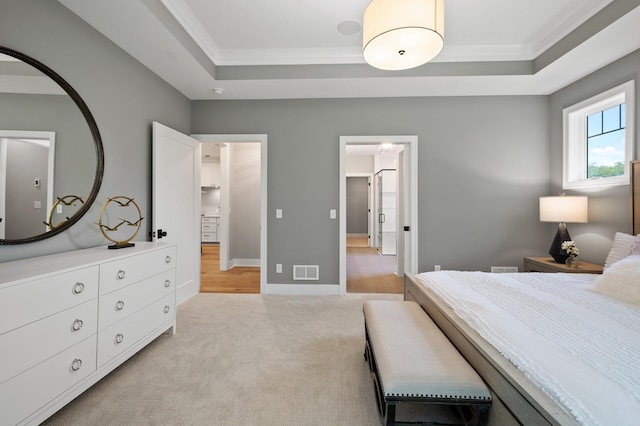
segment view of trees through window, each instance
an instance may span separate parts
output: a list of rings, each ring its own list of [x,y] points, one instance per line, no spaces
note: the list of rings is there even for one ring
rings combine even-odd
[[[587,121],[587,179],[624,175],[625,147],[625,104],[621,104],[588,116]]]

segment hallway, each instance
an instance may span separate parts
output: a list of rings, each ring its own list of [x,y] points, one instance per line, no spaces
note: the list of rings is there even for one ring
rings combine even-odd
[[[361,237],[347,236],[347,293],[403,293],[403,278],[395,275],[395,265],[396,257],[392,256],[380,255],[375,248],[368,247],[367,237]]]

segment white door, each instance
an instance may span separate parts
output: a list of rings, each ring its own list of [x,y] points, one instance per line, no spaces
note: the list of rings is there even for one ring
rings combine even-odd
[[[176,243],[178,255],[176,275],[177,295],[177,304],[181,303],[197,294],[200,288],[200,236],[201,232],[200,211],[201,198],[200,189],[200,143],[201,142],[154,121],[153,126],[152,205],[152,217],[153,241]]]

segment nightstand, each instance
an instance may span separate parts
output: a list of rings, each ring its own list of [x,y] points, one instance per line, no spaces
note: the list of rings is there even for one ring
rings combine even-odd
[[[541,272],[554,273],[558,272],[569,273],[576,273],[599,274],[603,273],[603,266],[582,261],[579,261],[578,267],[570,267],[564,264],[558,263],[551,257],[524,257],[524,272]]]

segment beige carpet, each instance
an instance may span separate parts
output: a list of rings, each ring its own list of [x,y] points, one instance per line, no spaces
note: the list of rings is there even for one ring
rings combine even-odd
[[[362,305],[365,299],[401,299],[400,295],[350,295],[343,297],[319,296],[269,296],[201,293],[179,307],[177,334],[173,336],[163,335],[119,368],[49,419],[48,425],[378,425],[373,386],[363,354],[364,343]]]
[[[177,334],[173,336],[163,335],[48,420],[47,425],[236,425],[276,426],[337,425],[349,426],[380,425],[376,409],[373,384],[363,355],[364,337],[362,305],[366,299],[401,299],[400,295],[296,296],[273,296],[201,293],[179,307]],[[408,415],[415,416],[415,410],[410,410]]]

